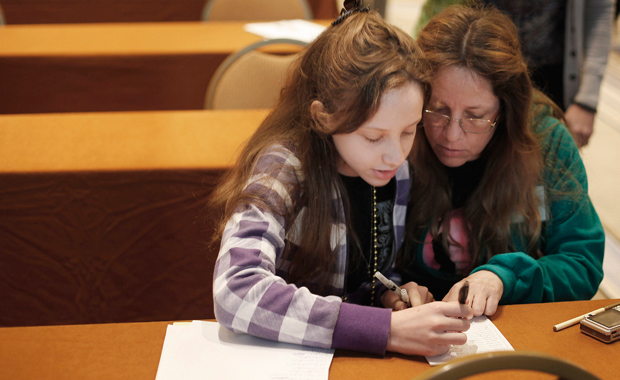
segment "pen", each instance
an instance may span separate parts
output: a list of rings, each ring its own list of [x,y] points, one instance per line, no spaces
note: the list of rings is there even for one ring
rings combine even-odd
[[[387,278],[381,273],[379,271],[375,272],[375,277],[381,281],[387,288],[395,292],[399,297],[407,306],[407,307],[411,307],[410,299],[406,290],[402,289],[398,286],[392,281]]]
[[[458,300],[459,303],[462,304],[466,304],[468,295],[469,288],[469,284],[466,280],[464,284],[459,291]]]
[[[579,316],[553,326],[553,330],[556,331],[556,332],[580,322],[580,320],[589,315],[595,315],[600,313],[604,311],[617,306],[620,305],[620,301],[615,303],[611,304],[588,313]]]

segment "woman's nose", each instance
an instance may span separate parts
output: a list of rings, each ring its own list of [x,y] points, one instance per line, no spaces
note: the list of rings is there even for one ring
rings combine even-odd
[[[443,133],[446,138],[450,141],[455,141],[461,138],[464,132],[460,124],[460,119],[456,119],[452,118],[444,128]]]

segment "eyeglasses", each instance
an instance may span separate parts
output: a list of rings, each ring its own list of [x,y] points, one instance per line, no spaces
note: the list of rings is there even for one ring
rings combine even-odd
[[[332,26],[338,25],[351,15],[357,12],[368,12],[370,9],[369,5],[364,8],[361,8],[362,4],[362,0],[345,0],[339,16],[336,20],[332,22]]]
[[[480,134],[489,133],[496,125],[499,114],[498,114],[493,121],[487,119],[471,118],[454,119],[447,115],[429,110],[424,110],[423,118],[422,122],[424,126],[436,128],[444,128],[453,120],[458,121],[459,125],[464,132],[476,134]]]

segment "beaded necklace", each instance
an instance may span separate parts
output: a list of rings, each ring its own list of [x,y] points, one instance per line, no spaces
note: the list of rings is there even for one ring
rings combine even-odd
[[[373,267],[373,271],[371,275],[370,270],[370,265],[368,265],[369,273],[371,276],[371,304],[375,305],[374,304],[376,283],[376,279],[375,275],[377,271],[378,258],[378,254],[377,250],[378,246],[377,241],[377,203],[376,188],[372,186],[373,203],[372,212],[372,227],[371,234],[372,238],[371,245],[371,255]]]

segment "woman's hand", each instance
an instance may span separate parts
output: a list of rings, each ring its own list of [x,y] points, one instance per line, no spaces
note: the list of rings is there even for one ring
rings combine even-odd
[[[419,306],[392,312],[391,326],[388,338],[387,350],[404,354],[413,355],[435,356],[446,353],[451,345],[461,345],[466,343],[468,337],[462,332],[469,329],[470,323],[468,319],[473,316],[473,310],[467,305],[463,305],[456,302],[433,302]]]
[[[411,305],[413,307],[434,301],[433,295],[429,292],[427,287],[421,286],[414,282],[410,282],[400,287],[401,289],[405,289],[408,293]],[[387,308],[390,308],[395,311],[401,310],[407,308],[407,306],[394,291],[388,290],[382,295],[381,300],[382,305]]]
[[[574,136],[578,147],[581,148],[587,144],[593,132],[595,114],[591,111],[576,104],[571,104],[565,112],[565,117],[567,124]]]
[[[469,294],[466,302],[472,307],[475,316],[479,316],[483,314],[490,316],[496,312],[498,304],[502,296],[504,288],[503,283],[499,277],[494,273],[489,271],[481,270],[471,275],[454,285],[442,301],[457,301],[459,291],[466,280],[469,282]]]

